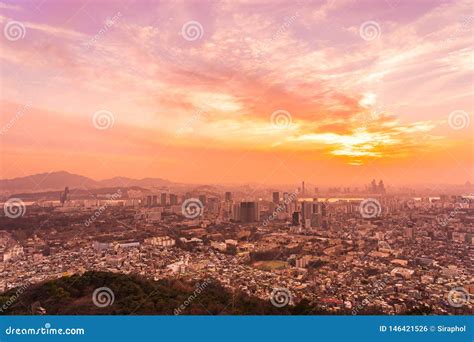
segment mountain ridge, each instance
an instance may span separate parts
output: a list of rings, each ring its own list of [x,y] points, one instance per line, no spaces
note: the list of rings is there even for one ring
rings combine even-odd
[[[173,184],[173,182],[160,178],[149,178],[137,179],[125,177],[117,177],[101,180],[95,180],[89,177],[71,173],[66,171],[55,171],[51,172],[40,173],[27,176],[8,179],[0,179],[0,188],[4,191],[37,191],[62,190],[67,186],[71,188],[86,189],[93,189],[111,187],[130,187],[134,186],[145,187],[159,187]]]

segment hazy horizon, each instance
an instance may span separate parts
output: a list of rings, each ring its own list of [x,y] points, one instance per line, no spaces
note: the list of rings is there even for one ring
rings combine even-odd
[[[148,179],[160,179],[164,181],[179,185],[198,186],[209,186],[236,187],[254,185],[265,186],[268,188],[289,188],[293,186],[296,188],[301,187],[301,182],[304,181],[309,194],[313,192],[314,188],[312,187],[317,187],[320,189],[324,189],[334,187],[348,187],[352,190],[358,189],[362,191],[366,185],[367,187],[372,179],[367,179],[366,182],[351,184],[342,183],[326,184],[315,183],[307,180],[296,180],[292,183],[260,183],[252,182],[230,183],[195,183],[177,182],[172,179],[164,178],[158,175],[154,175],[142,178],[125,177],[125,176],[118,175],[111,177],[98,179],[84,175],[78,174],[64,170],[58,170],[56,171],[42,172],[35,174],[3,179],[0,179],[0,181],[14,181],[12,180],[47,174],[45,178],[53,174],[64,173],[75,176],[80,176],[85,177],[97,182],[101,182],[115,179],[116,178],[124,178],[138,181]],[[390,188],[394,189],[408,187],[414,187],[415,190],[424,187],[429,187],[434,186],[441,189],[443,186],[456,187],[465,186],[469,181],[464,182],[439,184],[432,183],[404,184],[392,185],[394,184],[385,184],[390,190]],[[377,181],[384,180],[372,178]]]

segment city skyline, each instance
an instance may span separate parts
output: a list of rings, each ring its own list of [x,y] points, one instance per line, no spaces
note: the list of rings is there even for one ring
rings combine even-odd
[[[164,183],[155,185],[155,187],[160,187],[167,188],[179,186],[204,186],[233,187],[237,188],[250,185],[257,185],[263,187],[260,189],[285,189],[292,188],[305,190],[301,183],[306,183],[306,194],[322,192],[328,193],[340,191],[349,192],[354,191],[359,192],[369,192],[373,185],[374,180],[378,184],[385,181],[381,178],[362,179],[360,183],[346,183],[344,179],[332,184],[324,184],[309,182],[302,180],[286,184],[245,182],[225,183],[187,183],[177,182],[172,179],[166,179],[158,176],[154,177],[136,178],[117,176],[109,178],[97,179],[62,170],[58,171],[45,172],[17,177],[4,179],[0,179],[1,182],[10,182],[2,185],[9,188],[4,190],[6,193],[22,189],[40,191],[47,188],[41,183],[52,177],[73,177],[73,187],[77,186],[75,177],[79,177],[83,183],[80,187],[85,188],[89,187],[94,188],[106,187],[111,185],[111,181],[116,186],[128,187],[136,185],[136,182],[156,181]],[[409,184],[411,183],[394,185],[388,183],[388,187],[391,191],[410,190],[415,191],[427,190],[431,187],[438,189],[440,193],[444,191],[453,192],[452,187],[458,187],[457,191],[463,192],[464,195],[472,196],[471,192],[472,184],[468,181],[464,182],[460,181],[459,182],[440,184],[429,183]],[[69,184],[68,180],[60,179],[61,185],[50,187],[51,190],[57,190]],[[36,179],[41,181],[31,180],[31,187],[25,187],[24,180],[29,179]],[[20,182],[19,187],[15,187],[16,182]],[[92,187],[90,182],[97,182]],[[55,178],[52,182],[59,182]],[[145,185],[145,189],[152,185]]]
[[[151,9],[146,3],[129,1],[87,3],[80,1],[43,3],[4,1],[0,3],[0,19],[3,29],[0,63],[2,74],[1,104],[3,113],[0,120],[2,152],[0,162],[0,180],[44,172],[64,170],[96,179],[104,179],[119,176],[135,178],[158,177],[191,184],[259,183],[269,185],[288,184],[303,180],[317,184],[364,184],[374,177],[394,186],[417,184],[463,184],[472,181],[472,41],[473,19],[468,1],[412,2],[356,2],[351,1],[273,2],[155,2]]]

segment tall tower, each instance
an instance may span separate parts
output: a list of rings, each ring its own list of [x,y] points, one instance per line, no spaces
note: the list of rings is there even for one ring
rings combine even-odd
[[[274,204],[278,204],[280,200],[279,193],[280,192],[273,192],[273,197],[272,199]]]
[[[70,187],[65,187],[65,188],[64,192],[61,192],[60,195],[60,201],[61,205],[65,205],[63,204],[68,200],[69,188]]]
[[[384,180],[380,180],[378,186],[378,192],[382,194],[385,194],[385,187],[383,181]]]
[[[257,202],[241,202],[240,205],[240,222],[247,223],[258,221],[259,221],[259,203]]]
[[[302,195],[304,198],[305,194],[305,183],[306,182],[302,181]]]

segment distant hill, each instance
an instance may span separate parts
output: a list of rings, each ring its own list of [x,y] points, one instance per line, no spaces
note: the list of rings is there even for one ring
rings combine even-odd
[[[0,180],[0,190],[10,192],[40,192],[58,190],[63,190],[67,185],[72,189],[92,189],[103,188],[126,187],[139,187],[146,188],[166,186],[173,183],[160,178],[147,178],[138,180],[124,177],[117,177],[100,181],[97,181],[87,177],[63,171],[57,171],[59,172],[43,173],[17,178]]]
[[[79,175],[73,174],[63,171],[57,171],[59,172],[43,173],[17,178],[0,180],[0,188],[4,191],[28,191],[32,192],[64,189],[65,185],[71,188],[95,188],[99,186],[98,182],[90,178]]]
[[[0,310],[13,297],[17,299],[5,310],[1,310],[0,314],[13,315],[27,315],[34,314],[37,307],[45,308],[46,314],[57,315],[127,315],[131,314],[140,315],[174,315],[181,305],[182,310],[178,314],[191,315],[265,315],[322,314],[322,311],[315,311],[305,303],[279,308],[273,306],[270,301],[266,301],[240,293],[232,294],[214,281],[205,282],[201,281],[197,284],[188,283],[178,280],[166,280],[154,281],[142,278],[137,276],[103,272],[87,272],[82,275],[61,278],[40,284],[32,285],[21,291],[14,289],[0,295]],[[106,287],[112,290],[114,297],[114,301],[112,305],[101,307],[94,305],[92,298],[95,288]]]

